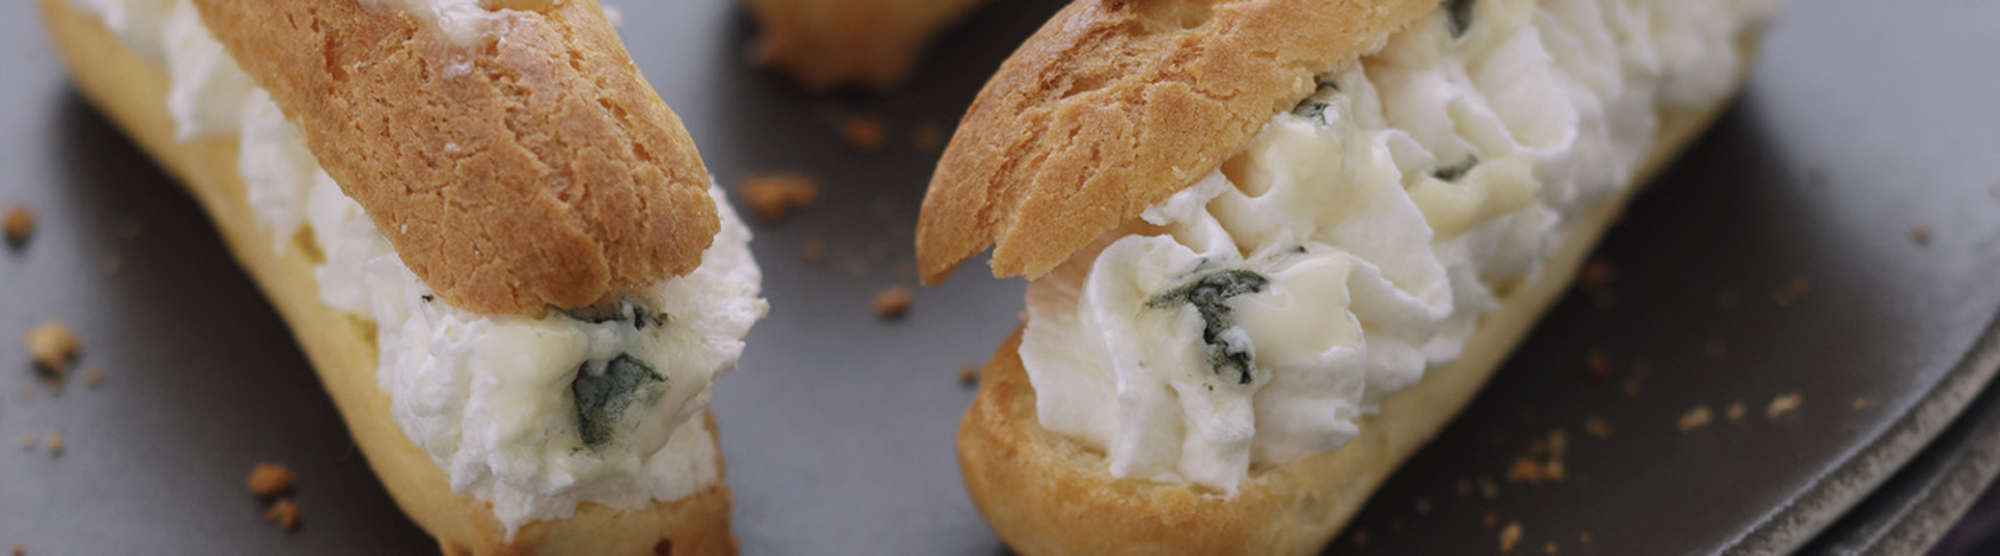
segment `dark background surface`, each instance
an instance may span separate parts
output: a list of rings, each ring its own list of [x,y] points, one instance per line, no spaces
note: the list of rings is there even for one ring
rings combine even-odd
[[[1637,204],[1600,253],[1619,270],[1608,304],[1577,294],[1561,302],[1463,418],[1405,468],[1356,522],[1368,543],[1343,538],[1339,553],[1491,553],[1498,524],[1520,522],[1529,554],[1554,541],[1562,554],[1665,554],[1791,546],[1836,516],[1941,429],[1991,372],[1965,357],[2000,308],[2000,112],[2000,71],[1988,71],[2000,3],[1946,0],[1906,8],[1865,0],[1796,1],[1774,30],[1745,99]],[[228,258],[198,208],[69,88],[27,2],[0,4],[0,95],[0,203],[31,202],[43,221],[28,248],[0,253],[0,546],[22,543],[30,553],[433,554],[436,546],[401,516],[367,468],[283,325]],[[1048,0],[1000,0],[941,41],[910,86],[887,96],[815,97],[743,62],[751,25],[726,1],[622,2],[628,45],[664,98],[682,115],[716,178],[728,187],[750,171],[807,171],[823,178],[823,202],[784,223],[752,222],[773,313],[753,331],[741,367],[719,381],[714,403],[737,505],[736,530],[748,554],[992,554],[1003,550],[963,494],[951,444],[971,390],[956,379],[959,366],[983,362],[1016,321],[1022,283],[989,279],[976,261],[941,288],[919,290],[908,319],[882,323],[868,309],[878,288],[913,282],[896,269],[910,259],[910,225],[935,156],[912,147],[912,126],[952,123],[1007,52],[1060,5]],[[50,317],[67,321],[84,339],[83,368],[102,368],[106,381],[95,389],[74,378],[59,396],[37,387],[16,337]],[[261,522],[243,479],[257,461],[282,461],[297,470],[305,525],[291,534]],[[1568,481],[1540,487],[1505,482],[1506,467],[1537,436],[1558,428],[1569,432]],[[891,143],[879,153],[857,153],[840,142],[829,115],[866,113],[890,123]],[[59,457],[10,447],[19,434],[60,431],[68,447]],[[1762,415],[1772,396],[1801,392],[1804,408],[1775,422]],[[1814,285],[1803,302],[1779,308],[1772,292],[1800,275]],[[1684,434],[1675,422],[1697,404],[1714,410],[1716,423]],[[1583,362],[1592,349],[1610,356],[1611,376],[1592,380]],[[811,265],[799,253],[812,239],[828,243],[829,261]],[[1611,424],[1608,439],[1582,434],[1587,415]],[[1637,396],[1622,392],[1638,366],[1647,368]],[[1715,308],[1721,290],[1738,292],[1740,308]],[[1722,415],[1737,400],[1750,412],[1739,424]],[[1931,229],[1928,244],[1912,240],[1912,225]],[[1477,491],[1482,478],[1497,485],[1492,499]]]

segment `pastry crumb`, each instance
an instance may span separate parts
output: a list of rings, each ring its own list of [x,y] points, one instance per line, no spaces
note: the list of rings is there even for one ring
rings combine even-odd
[[[1559,550],[1559,546],[1553,541],[1545,542],[1544,549],[1545,553],[1550,554],[1557,554]]]
[[[976,365],[966,364],[960,367],[958,373],[958,378],[961,383],[969,385],[977,383],[980,375],[980,370]]]
[[[25,451],[32,451],[38,442],[36,435],[33,433],[23,433],[19,441],[20,447]]]
[[[1563,481],[1566,477],[1566,468],[1564,462],[1567,450],[1567,434],[1560,430],[1552,430],[1544,437],[1531,442],[1527,452],[1518,456],[1508,470],[1506,480],[1510,483],[1526,483],[1538,487],[1546,483]]]
[[[1602,419],[1596,416],[1590,416],[1585,419],[1584,428],[1586,434],[1598,439],[1605,439],[1609,437],[1611,433],[1611,428],[1609,424]]]
[[[1711,411],[1707,405],[1698,405],[1681,415],[1678,425],[1680,431],[1689,432],[1707,426],[1711,420]]]
[[[1914,225],[1909,230],[1909,235],[1911,240],[1920,246],[1930,244],[1931,230],[1928,226],[1922,225]]]
[[[1738,401],[1732,403],[1726,410],[1726,417],[1733,422],[1740,422],[1748,410],[1742,401]]]
[[[923,152],[929,153],[939,151],[945,144],[945,135],[941,125],[926,122],[915,127],[912,133],[912,139],[916,148]]]
[[[89,368],[84,373],[84,380],[86,384],[91,387],[96,387],[101,385],[104,380],[101,369],[95,368]]]
[[[17,248],[24,246],[31,236],[38,221],[38,216],[34,209],[25,203],[16,203],[9,206],[6,210],[4,218],[4,233],[6,242],[11,246]]]
[[[1519,522],[1510,522],[1502,530],[1499,535],[1499,545],[1500,551],[1504,553],[1511,552],[1521,540],[1522,534],[1522,528]]]
[[[294,472],[282,464],[265,462],[256,464],[248,478],[248,488],[254,494],[260,496],[271,496],[289,489],[296,477]]]
[[[1767,418],[1775,420],[1799,408],[1802,404],[1802,394],[1795,392],[1778,396],[1773,399],[1767,408],[1766,414]]]
[[[865,116],[848,116],[840,122],[840,134],[843,140],[850,146],[860,151],[869,152],[875,151],[882,147],[888,138],[887,128],[881,120]]]
[[[1867,408],[1869,403],[1868,399],[1864,397],[1856,398],[1853,403],[1853,407],[1858,410]]]
[[[1579,534],[1579,542],[1582,544],[1590,544],[1592,539],[1591,533],[1585,532]]]
[[[1812,292],[1813,284],[1809,277],[1802,274],[1794,277],[1789,281],[1775,290],[1773,294],[1773,300],[1779,307],[1787,307],[1798,303],[1806,298]]]
[[[1498,519],[1496,514],[1487,511],[1482,517],[1482,526],[1487,529],[1492,529],[1498,526]]]
[[[912,303],[912,294],[908,287],[901,286],[894,286],[884,289],[877,293],[873,303],[873,310],[876,316],[887,319],[900,318],[907,313]]]
[[[52,320],[31,330],[25,335],[24,341],[35,362],[46,370],[59,376],[67,373],[80,350],[80,341],[71,329],[59,320]]]
[[[60,433],[55,431],[50,431],[46,436],[46,443],[50,452],[52,457],[61,455],[66,447],[66,443]]]
[[[1616,275],[1615,267],[1609,261],[1602,259],[1593,259],[1585,268],[1578,280],[1577,285],[1582,288],[1590,289],[1609,285],[1614,282]]]
[[[11,556],[25,556],[26,552],[23,546],[19,544],[12,545],[10,550]]]
[[[1478,478],[1478,484],[1480,495],[1484,498],[1491,500],[1497,498],[1499,494],[1499,485],[1493,481],[1483,476]]]
[[[1715,303],[1718,309],[1727,310],[1732,310],[1736,308],[1740,305],[1740,295],[1735,289],[1725,289],[1718,292]]]
[[[748,175],[739,182],[739,187],[744,199],[759,217],[766,220],[780,220],[795,209],[810,206],[818,201],[820,188],[817,178],[805,173],[764,173]]]
[[[267,521],[275,521],[282,527],[289,530],[295,529],[302,516],[299,506],[292,498],[280,498],[263,512],[263,519]]]
[[[802,258],[808,262],[813,263],[819,263],[825,260],[827,253],[827,245],[822,241],[814,240],[805,242],[802,247],[801,254]]]
[[[1358,546],[1364,546],[1368,544],[1369,536],[1365,529],[1356,529],[1351,535],[1351,539],[1354,544]]]
[[[1597,376],[1604,376],[1609,374],[1612,366],[1609,357],[1599,350],[1592,350],[1586,354],[1586,370],[1591,374]]]

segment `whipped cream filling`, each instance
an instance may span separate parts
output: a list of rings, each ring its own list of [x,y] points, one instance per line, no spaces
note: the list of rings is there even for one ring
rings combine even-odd
[[[1777,12],[1778,0],[1453,0],[1355,65],[1321,77],[1318,91],[1291,111],[1274,117],[1246,149],[1202,180],[1103,237],[1027,290],[1029,320],[1019,352],[1036,394],[1040,425],[1103,453],[1114,477],[1180,483],[1231,493],[1254,471],[1340,447],[1360,434],[1357,419],[1463,352],[1483,314],[1496,311],[1511,289],[1536,277],[1539,266],[1581,214],[1629,189],[1638,166],[1653,144],[1659,106],[1703,106],[1730,95],[1741,64],[1736,40]]]
[[[683,498],[717,483],[716,445],[702,421],[714,377],[736,366],[747,330],[769,310],[760,293],[761,274],[748,248],[750,233],[716,187],[710,188],[722,225],[696,271],[654,284],[605,306],[553,311],[541,318],[483,315],[456,309],[437,296],[403,262],[360,207],[322,170],[297,129],[265,92],[253,83],[206,28],[188,0],[71,0],[100,18],[137,52],[151,47],[170,74],[169,108],[180,140],[236,136],[239,146],[238,168],[259,225],[269,229],[277,252],[304,247],[323,259],[315,268],[322,303],[376,324],[380,385],[402,430],[447,473],[453,490],[488,502],[509,536],[526,522],[567,517],[583,501],[623,508]],[[440,4],[477,4],[444,0]]]

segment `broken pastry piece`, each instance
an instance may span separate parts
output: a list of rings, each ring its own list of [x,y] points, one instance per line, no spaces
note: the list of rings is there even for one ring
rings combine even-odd
[[[980,373],[979,391],[960,427],[957,450],[970,495],[1001,538],[1021,554],[1318,554],[1385,478],[1465,406],[1548,305],[1565,290],[1593,245],[1637,189],[1705,127],[1740,87],[1763,23],[1777,11],[1776,0],[1280,0],[1131,2],[1079,0],[1066,7],[1004,63],[966,114],[929,187],[916,238],[921,275],[933,284],[988,246],[995,275],[1028,277],[1027,321]]]
[[[81,92],[191,192],[213,219],[228,246],[290,325],[372,467],[402,509],[450,554],[649,554],[660,545],[682,554],[732,554],[731,503],[708,406],[713,378],[736,365],[746,332],[766,311],[747,231],[712,182],[681,122],[644,81],[595,1],[349,0],[41,0],[48,27]]]
[[[938,32],[956,22],[982,0],[744,0],[760,23],[760,37],[752,55],[760,62],[786,72],[810,88],[823,89],[844,85],[861,85],[881,89],[899,84],[921,59],[922,50]]]

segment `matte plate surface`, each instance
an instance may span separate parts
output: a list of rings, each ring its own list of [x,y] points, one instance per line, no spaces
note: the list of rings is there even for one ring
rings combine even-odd
[[[1502,524],[1520,523],[1524,554],[1552,545],[1563,554],[1670,554],[1776,550],[1801,544],[1893,472],[1946,425],[1990,377],[1992,366],[1966,363],[2000,306],[2000,108],[2000,72],[1990,71],[2000,3],[1954,0],[1907,7],[1865,0],[1796,1],[1772,33],[1746,97],[1636,204],[1600,254],[1618,270],[1607,296],[1580,292],[1559,304],[1467,414],[1399,474],[1357,521],[1367,544],[1347,535],[1332,548],[1338,553],[1492,553]],[[0,547],[20,543],[32,554],[426,554],[436,547],[401,515],[369,472],[283,326],[223,251],[198,208],[69,88],[27,2],[0,4],[0,146],[0,202],[31,202],[43,223],[26,249],[0,252],[0,437],[61,432],[65,451],[0,449]],[[990,554],[1004,550],[963,495],[952,446],[956,423],[972,392],[956,378],[961,365],[981,363],[1016,322],[1022,283],[987,279],[976,261],[943,287],[918,291],[909,317],[886,323],[869,314],[879,288],[913,282],[896,269],[910,259],[910,226],[935,156],[912,146],[914,125],[951,124],[1004,56],[1059,5],[1046,0],[997,1],[939,44],[910,86],[890,96],[816,98],[744,63],[751,27],[735,5],[718,0],[623,3],[627,41],[651,81],[684,118],[716,177],[727,186],[754,171],[807,171],[823,178],[824,201],[787,222],[754,224],[774,312],[753,333],[742,367],[720,380],[715,400],[743,548],[750,554]],[[83,368],[102,368],[104,384],[91,388],[75,377],[59,395],[36,385],[19,334],[51,317],[68,321],[84,339]],[[282,461],[297,470],[304,525],[290,534],[264,523],[243,479],[257,461]],[[1567,431],[1567,480],[1538,487],[1505,480],[1509,463],[1549,430]],[[884,118],[892,140],[880,153],[854,153],[828,122],[844,111]],[[1764,412],[1775,396],[1800,393],[1803,407],[1773,420]],[[1784,307],[1773,293],[1802,276],[1811,292]],[[1709,425],[1683,433],[1680,418],[1699,406],[1712,412]],[[1612,363],[1607,376],[1591,377],[1584,361],[1598,351]],[[808,241],[828,246],[823,264],[800,257]],[[1605,439],[1584,433],[1591,415],[1609,425]],[[1717,307],[1723,292],[1734,292],[1735,309]],[[1928,242],[1913,240],[1912,226],[1928,227]]]

